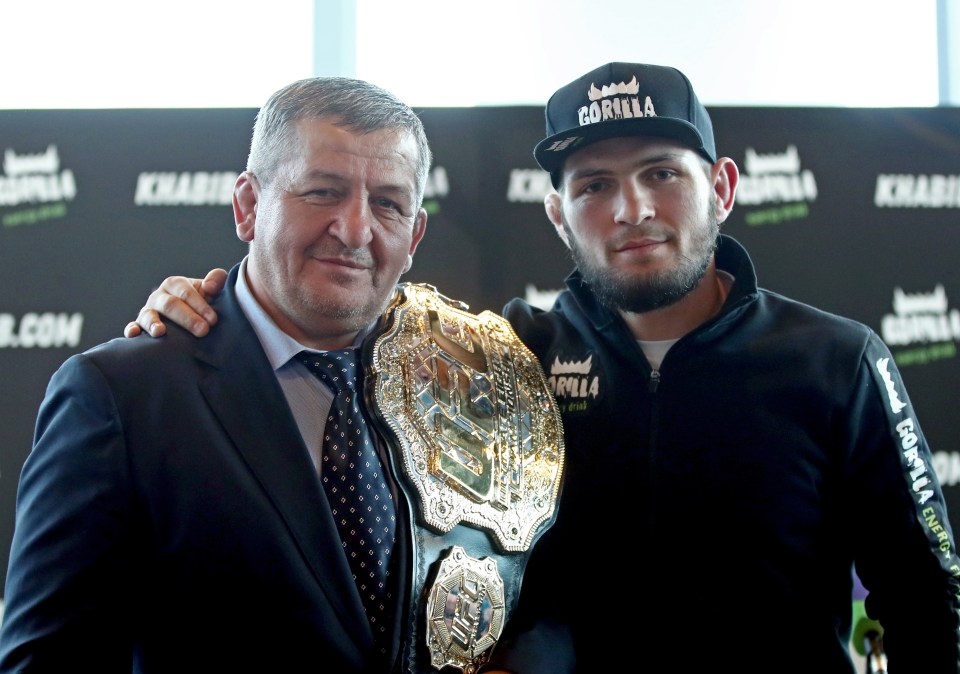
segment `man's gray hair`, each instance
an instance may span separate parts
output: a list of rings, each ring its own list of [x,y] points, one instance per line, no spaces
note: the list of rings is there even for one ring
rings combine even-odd
[[[272,180],[281,161],[292,153],[296,139],[294,132],[296,123],[302,119],[325,119],[354,133],[366,133],[383,130],[392,130],[413,135],[418,151],[415,168],[416,174],[417,204],[421,204],[432,157],[423,124],[415,112],[391,93],[366,81],[343,77],[316,77],[296,81],[273,93],[256,116],[246,170],[255,174],[261,182],[266,183]]]

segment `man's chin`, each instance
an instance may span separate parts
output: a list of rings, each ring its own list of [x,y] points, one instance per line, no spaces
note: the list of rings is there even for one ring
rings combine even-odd
[[[392,294],[392,288],[387,292],[371,287],[369,283],[350,283],[329,282],[310,286],[309,293],[303,296],[306,303],[314,308],[316,312],[328,318],[342,320],[353,319],[360,322],[361,327],[375,320],[386,307]]]

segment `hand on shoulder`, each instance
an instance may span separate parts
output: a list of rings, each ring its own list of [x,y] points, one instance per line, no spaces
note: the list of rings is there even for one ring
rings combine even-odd
[[[136,320],[128,323],[124,330],[124,337],[135,337],[142,333],[158,338],[166,333],[166,326],[161,316],[186,329],[197,337],[204,337],[217,322],[217,315],[208,302],[222,291],[226,283],[227,273],[224,269],[214,268],[202,279],[174,276],[167,277],[160,286],[149,295]]]

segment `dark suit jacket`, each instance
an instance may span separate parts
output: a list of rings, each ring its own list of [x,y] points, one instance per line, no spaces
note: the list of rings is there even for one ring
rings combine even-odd
[[[371,635],[322,490],[291,413],[256,336],[238,306],[234,289],[236,267],[217,305],[219,323],[208,337],[199,340],[170,325],[166,338],[117,339],[70,358],[53,376],[38,416],[34,447],[23,468],[5,599],[6,613],[0,636],[0,671],[193,672],[385,672],[388,665],[375,663]]]

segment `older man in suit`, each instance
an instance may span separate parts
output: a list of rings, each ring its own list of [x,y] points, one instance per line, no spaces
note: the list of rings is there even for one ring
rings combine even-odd
[[[421,204],[431,157],[422,124],[410,108],[379,87],[348,78],[315,78],[294,83],[274,94],[257,116],[248,164],[235,186],[234,209],[238,237],[249,244],[248,256],[231,270],[226,289],[216,304],[220,325],[204,340],[173,328],[164,339],[118,339],[70,358],[53,376],[38,417],[34,447],[23,468],[6,592],[6,614],[0,637],[0,671],[67,672],[89,667],[98,672],[419,672],[451,663],[427,661],[423,625],[410,629],[422,610],[425,540],[440,550],[443,531],[412,534],[416,492],[403,494],[382,441],[364,462],[370,525],[338,526],[356,506],[351,494],[329,496],[321,484],[340,474],[327,463],[323,436],[334,436],[333,394],[304,359],[335,351],[345,356],[361,347],[394,298],[399,278],[409,267],[428,220]],[[371,529],[377,541],[348,544],[357,527]],[[514,603],[523,563],[508,563],[517,573],[504,602]],[[488,601],[477,615],[502,619]],[[463,670],[477,666],[453,660]],[[480,636],[490,642],[489,625]]]

